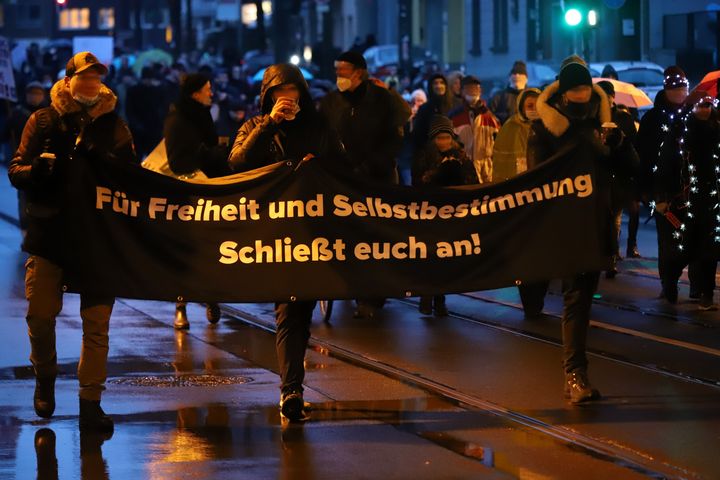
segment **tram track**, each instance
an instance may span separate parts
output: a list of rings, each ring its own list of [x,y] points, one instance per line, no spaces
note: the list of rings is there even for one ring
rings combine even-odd
[[[328,341],[314,337],[310,338],[309,347],[320,353],[416,387],[453,403],[460,407],[482,411],[500,418],[514,425],[540,433],[572,448],[581,450],[590,455],[625,467],[652,478],[701,478],[695,473],[658,460],[651,455],[633,449],[610,439],[596,438],[565,427],[550,424],[540,419],[512,410],[414,372],[411,372]],[[270,318],[265,318],[230,305],[221,305],[224,314],[236,320],[269,333],[275,334],[274,321]],[[453,317],[480,323],[488,327],[504,330],[516,335],[524,335],[505,327],[478,322],[465,316],[452,313]],[[525,334],[526,337],[551,343],[555,342]],[[412,305],[407,299],[398,301]],[[640,365],[631,365],[655,371]],[[659,369],[658,373],[668,374]],[[690,379],[673,375],[684,380]]]

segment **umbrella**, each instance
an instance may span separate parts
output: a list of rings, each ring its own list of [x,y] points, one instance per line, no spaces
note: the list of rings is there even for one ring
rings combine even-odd
[[[612,79],[599,77],[601,78],[593,78],[593,83],[597,83],[601,81],[608,81],[613,84],[615,91],[615,103],[623,105],[632,108],[641,108],[647,106],[653,105],[652,100],[648,97],[646,93],[641,90],[633,84]]]
[[[163,50],[157,49],[151,49],[138,54],[132,67],[136,74],[140,75],[143,67],[151,65],[155,63],[160,63],[166,66],[172,65],[173,57],[168,53]]]
[[[252,82],[255,83],[260,83],[262,80],[266,68],[261,68],[252,78]],[[313,80],[314,76],[307,70],[303,68],[299,68],[303,76],[306,80]]]
[[[720,69],[707,74],[695,88],[691,94],[693,98],[698,98],[708,95],[718,99],[718,82],[720,82]]]

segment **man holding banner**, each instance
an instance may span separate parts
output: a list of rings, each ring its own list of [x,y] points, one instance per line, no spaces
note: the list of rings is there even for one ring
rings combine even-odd
[[[342,154],[342,145],[328,127],[326,121],[316,112],[307,84],[298,68],[288,64],[279,64],[268,67],[263,76],[260,99],[261,114],[245,122],[238,132],[229,160],[231,168],[235,171],[246,171],[285,160],[295,161],[306,160],[317,156],[320,161],[335,160]],[[291,421],[299,421],[308,418],[303,397],[304,357],[310,335],[310,325],[316,301],[297,301],[290,303],[276,303],[275,310],[277,328],[276,346],[281,378],[281,394],[280,407],[282,416]]]
[[[31,348],[31,359],[36,377],[34,406],[37,416],[51,418],[55,408],[54,388],[57,371],[55,319],[61,310],[63,297],[63,195],[68,183],[71,163],[86,160],[91,161],[112,160],[126,162],[136,162],[131,135],[124,121],[114,112],[117,98],[101,81],[107,69],[91,52],[82,52],[73,56],[66,65],[66,76],[51,88],[51,105],[32,114],[24,128],[20,144],[8,170],[11,184],[27,193],[28,230],[22,248],[30,254],[26,264],[25,286],[28,303],[27,319]],[[80,419],[80,429],[112,431],[113,423],[100,406],[101,393],[105,388],[109,322],[115,298],[106,294],[92,295],[81,292],[80,314],[83,326],[83,344],[78,368]]]
[[[610,106],[607,96],[599,86],[593,86],[590,72],[584,64],[572,62],[563,67],[556,82],[547,87],[538,98],[537,109],[541,121],[533,124],[528,143],[528,163],[529,169],[553,157],[566,155],[573,158],[590,157],[597,163],[603,163],[610,152],[600,135],[601,124],[611,121]],[[563,363],[565,374],[564,395],[574,404],[600,398],[600,393],[590,385],[587,373],[586,341],[592,300],[598,284],[599,272],[584,272],[563,280],[563,289],[564,306],[562,319]],[[545,282],[532,285],[521,285],[520,290],[523,306],[528,317],[540,314],[549,283]],[[609,211],[600,210],[601,235],[606,233],[609,248],[610,233]]]

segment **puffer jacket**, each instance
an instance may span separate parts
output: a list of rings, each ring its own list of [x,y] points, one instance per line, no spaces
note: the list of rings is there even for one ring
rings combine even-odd
[[[131,134],[126,124],[115,112],[117,98],[110,89],[103,85],[100,91],[99,101],[90,108],[86,108],[72,98],[63,78],[51,88],[51,105],[37,111],[31,115],[23,131],[19,146],[8,168],[8,174],[12,184],[27,194],[26,212],[28,221],[27,233],[22,246],[26,252],[56,261],[60,258],[58,237],[61,233],[63,188],[67,181],[68,164],[81,156],[92,159],[101,159],[137,162]],[[54,166],[49,174],[45,174],[37,158],[45,151],[56,155]]]

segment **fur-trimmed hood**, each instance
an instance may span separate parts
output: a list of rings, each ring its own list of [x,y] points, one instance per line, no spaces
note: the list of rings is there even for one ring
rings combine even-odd
[[[51,105],[61,116],[83,111],[83,106],[72,98],[68,89],[66,88],[64,78],[54,84],[50,93]],[[94,120],[105,114],[114,111],[117,101],[117,97],[106,85],[102,84],[100,88],[99,99],[97,103],[86,110],[88,115]]]
[[[567,131],[570,126],[570,119],[560,111],[555,106],[559,100],[558,92],[559,88],[559,81],[555,81],[543,90],[539,97],[537,103],[537,111],[543,124],[550,133],[556,137],[560,137]],[[593,84],[593,93],[590,102],[596,104],[594,111],[600,122],[600,124],[611,121],[611,109],[608,97],[599,85]]]

